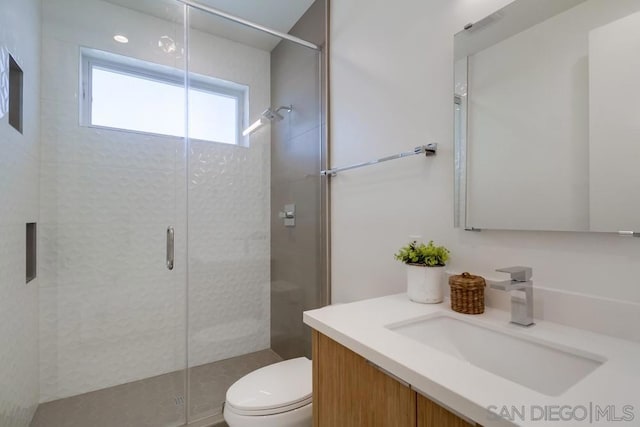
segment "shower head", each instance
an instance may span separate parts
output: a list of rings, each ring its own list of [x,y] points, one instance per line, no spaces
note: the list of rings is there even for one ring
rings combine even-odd
[[[266,124],[271,122],[275,122],[283,120],[284,118],[280,112],[284,110],[288,112],[292,112],[292,104],[287,106],[281,106],[275,109],[271,107],[267,108],[262,114],[260,118],[250,126],[243,131],[243,136],[247,136],[253,133]]]
[[[284,119],[284,118],[280,113],[280,111],[285,110],[288,112],[292,112],[292,106],[290,105],[288,106],[281,106],[276,109],[271,108],[271,107],[267,109],[262,113],[262,117],[268,120],[269,121],[279,121]]]

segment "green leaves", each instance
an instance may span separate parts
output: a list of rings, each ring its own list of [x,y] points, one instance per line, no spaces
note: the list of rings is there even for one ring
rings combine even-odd
[[[433,241],[430,241],[428,245],[423,244],[418,244],[414,241],[409,244],[401,248],[398,253],[394,254],[395,259],[407,264],[415,264],[429,266],[429,267],[444,266],[448,260],[450,252],[443,246],[435,246]]]

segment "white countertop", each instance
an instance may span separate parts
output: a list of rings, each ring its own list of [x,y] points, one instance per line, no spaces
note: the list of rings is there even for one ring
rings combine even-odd
[[[362,356],[412,386],[416,390],[454,411],[486,427],[501,426],[585,426],[589,425],[626,427],[640,426],[640,344],[536,319],[536,326],[525,328],[509,323],[510,313],[489,308],[482,315],[468,316],[453,312],[447,300],[441,304],[420,304],[409,301],[405,293],[347,304],[333,305],[304,313],[304,323]],[[500,328],[530,337],[602,356],[607,361],[560,396],[548,396],[489,372],[386,328],[390,324],[439,313],[446,313],[452,316],[462,316],[467,320]],[[524,409],[527,420],[521,422],[518,416],[514,422],[490,417],[486,408],[491,407]],[[553,406],[567,406],[559,413],[568,414],[575,410],[578,417],[586,413],[590,416],[585,421],[552,421],[559,416]],[[504,363],[520,365],[522,369],[536,369],[535,365],[517,360],[504,360]],[[536,418],[541,418],[545,409],[549,419],[530,420],[532,415]],[[609,411],[608,415],[597,414],[598,408]]]

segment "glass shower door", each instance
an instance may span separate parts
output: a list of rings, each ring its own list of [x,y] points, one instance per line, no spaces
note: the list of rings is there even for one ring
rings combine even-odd
[[[133,0],[49,0],[42,2],[41,125],[40,275],[40,405],[32,426],[180,426],[186,423],[186,241],[184,31],[182,5],[151,5]]]
[[[242,133],[270,104],[270,48],[278,43],[279,39],[222,19],[203,11],[190,8],[188,25],[189,115],[188,151],[189,293],[188,339],[189,343],[189,420],[219,419],[227,388],[239,378],[257,368],[281,360],[270,348],[270,259],[269,255],[270,241],[270,132],[268,126],[249,136]]]
[[[310,333],[302,325],[302,310],[320,306],[321,282],[321,143],[323,133],[320,88],[321,54],[317,51],[219,17],[208,11],[189,7],[187,25],[189,131],[187,143],[188,209],[188,308],[189,422],[206,419],[213,422],[220,419],[227,389],[236,381],[253,370],[289,358],[310,354]],[[309,6],[288,4],[287,16],[298,15],[287,24],[290,29]],[[278,213],[295,202],[296,219],[287,227]],[[324,31],[323,14],[314,13],[309,19],[317,22],[320,32]],[[229,6],[228,12],[247,12],[246,8]],[[324,12],[324,2],[317,2],[315,12]]]

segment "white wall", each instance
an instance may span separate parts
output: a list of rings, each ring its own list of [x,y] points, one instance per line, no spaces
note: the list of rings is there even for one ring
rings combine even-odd
[[[185,256],[186,186],[183,139],[80,127],[78,115],[79,47],[91,47],[183,69],[183,54],[168,55],[157,47],[160,36],[169,35],[183,48],[182,15],[175,16],[175,24],[101,1],[48,0],[44,2],[42,89],[42,272],[40,313],[41,401],[52,400],[185,368],[186,260]],[[269,149],[267,132],[253,139],[251,148],[193,141],[191,155],[190,196],[190,365],[195,365],[269,347]],[[251,115],[258,115],[269,103],[269,53],[202,33],[191,31],[191,71],[249,85]],[[165,269],[165,230],[170,224],[176,226],[176,268],[172,271]],[[125,45],[112,41],[114,33],[126,34],[130,42]],[[256,260],[248,266],[239,261],[248,258]],[[238,318],[251,321],[238,324]]]
[[[465,270],[491,277],[495,268],[521,264],[533,266],[535,286],[640,303],[640,287],[637,272],[640,267],[640,240],[597,234],[526,232],[495,232],[470,233],[453,228],[453,35],[467,23],[478,20],[508,4],[509,0],[434,0],[426,2],[403,0],[392,4],[382,0],[343,0],[332,2],[331,31],[332,165],[338,166],[391,154],[431,141],[441,143],[438,156],[428,159],[414,157],[344,173],[332,180],[332,278],[333,302],[344,302],[405,291],[404,267],[393,259],[393,253],[415,233],[449,246],[452,252],[451,270]]]
[[[24,131],[22,135],[9,125],[7,116],[0,117],[0,425],[4,427],[21,427],[28,426],[38,403],[38,278],[25,285],[25,223],[39,221],[39,145],[40,43],[40,0],[28,0],[17,2],[9,0],[0,0],[0,49],[11,54],[24,72]],[[0,82],[0,92],[6,87],[7,80],[3,78]],[[0,60],[7,60],[7,55],[0,55]]]

